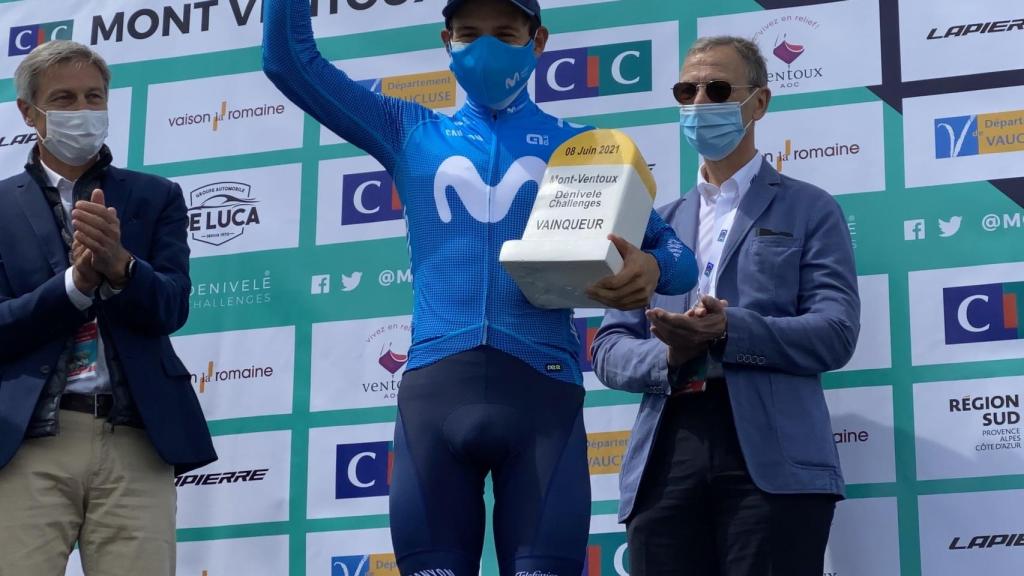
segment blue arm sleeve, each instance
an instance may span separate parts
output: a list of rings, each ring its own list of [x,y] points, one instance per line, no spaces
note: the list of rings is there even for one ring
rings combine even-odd
[[[321,56],[317,49],[310,19],[310,5],[308,0],[264,0],[263,70],[268,77],[283,94],[327,128],[370,154],[392,173],[406,136],[417,124],[433,116],[433,112],[417,104],[374,93],[354,81]]]
[[[677,295],[687,293],[695,286],[698,274],[696,261],[692,250],[680,241],[675,232],[658,213],[652,210],[641,248],[655,257],[659,265],[661,273],[656,291],[665,295]]]

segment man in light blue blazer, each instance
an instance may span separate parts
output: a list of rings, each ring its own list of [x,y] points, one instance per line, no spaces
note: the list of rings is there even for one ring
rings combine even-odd
[[[609,388],[644,394],[622,470],[619,519],[627,524],[631,576],[669,573],[682,576],[820,576],[836,500],[843,498],[844,484],[821,383],[821,373],[842,367],[852,356],[859,331],[860,306],[852,247],[844,216],[837,202],[822,189],[778,173],[755,149],[754,123],[765,115],[770,100],[765,63],[756,45],[742,38],[700,38],[690,50],[674,93],[681,106],[682,135],[703,157],[698,186],[660,212],[696,252],[701,272],[698,289],[686,296],[655,296],[650,310],[609,311],[593,345],[596,373]]]

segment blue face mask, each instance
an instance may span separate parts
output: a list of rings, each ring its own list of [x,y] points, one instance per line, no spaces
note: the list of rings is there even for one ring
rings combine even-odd
[[[532,40],[525,46],[515,46],[505,43],[493,36],[485,35],[468,44],[456,42],[451,43],[451,61],[450,68],[465,91],[475,102],[496,110],[505,108],[512,103],[525,87],[536,66],[537,61]]]
[[[692,147],[707,160],[717,161],[726,157],[736,149],[746,133],[749,122],[745,125],[742,120],[742,106],[761,89],[757,88],[744,102],[732,102],[683,105],[680,111],[680,122],[682,134]]]

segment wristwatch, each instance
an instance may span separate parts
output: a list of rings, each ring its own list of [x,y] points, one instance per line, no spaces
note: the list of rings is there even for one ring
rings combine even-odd
[[[129,255],[129,259],[125,266],[124,272],[125,282],[133,278],[135,271],[136,264],[136,260],[133,255]]]

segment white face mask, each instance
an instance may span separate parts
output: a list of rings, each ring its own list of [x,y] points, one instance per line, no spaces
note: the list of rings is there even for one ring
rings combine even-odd
[[[71,166],[83,166],[99,152],[108,134],[108,114],[106,110],[44,111],[37,107],[38,110],[46,115],[47,136],[41,139],[42,145],[59,160]]]

